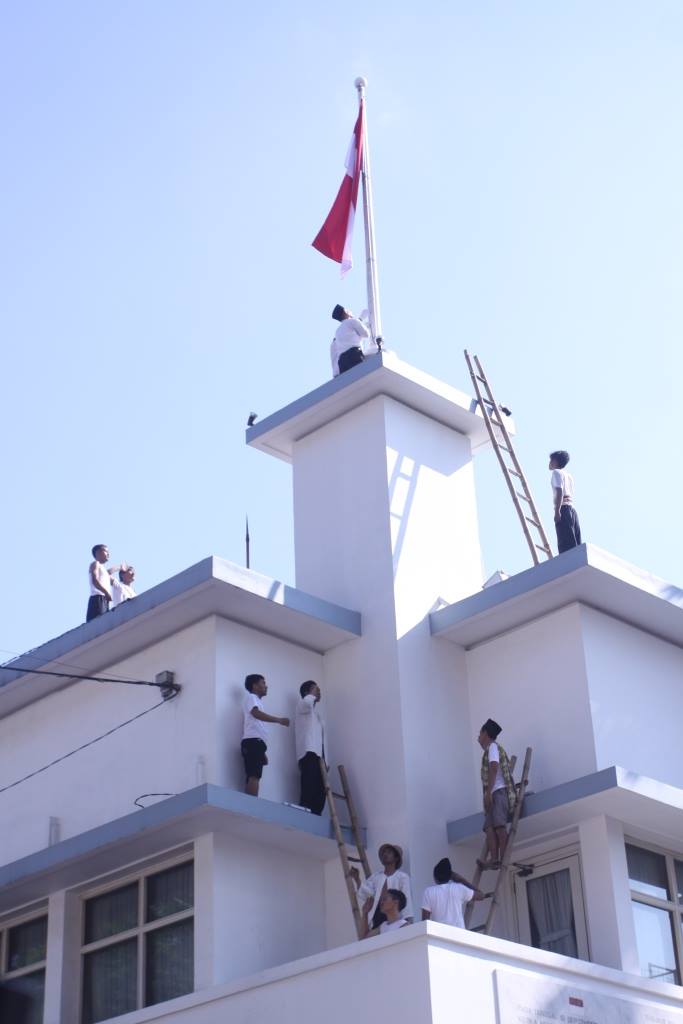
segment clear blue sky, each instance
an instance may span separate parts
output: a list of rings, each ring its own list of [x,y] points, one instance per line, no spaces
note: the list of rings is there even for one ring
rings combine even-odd
[[[29,648],[83,621],[90,546],[99,540],[136,566],[142,590],[212,553],[242,562],[245,512],[250,514],[254,569],[293,582],[290,468],[244,446],[244,424],[251,408],[265,416],[329,377],[330,308],[338,300],[356,309],[365,304],[363,273],[357,269],[341,284],[338,269],[309,246],[336,192],[355,115],[354,76],[367,75],[384,334],[404,360],[466,389],[463,347],[479,353],[499,395],[515,411],[520,456],[551,528],[547,452],[557,446],[570,448],[585,538],[673,582],[683,583],[679,472],[683,251],[683,6],[678,2],[446,2],[360,4],[191,2],[37,3],[4,4],[0,27],[0,92],[2,108],[0,319],[3,338],[0,658]],[[486,570],[526,568],[529,557],[502,479],[489,453],[478,462],[479,501]]]

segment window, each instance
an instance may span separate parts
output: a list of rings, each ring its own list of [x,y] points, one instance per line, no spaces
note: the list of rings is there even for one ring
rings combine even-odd
[[[189,861],[146,873],[134,880],[91,896],[84,900],[82,962],[82,1024],[93,1024],[142,1007],[152,1005],[191,992],[194,987],[193,863]]]
[[[520,873],[515,879],[515,885],[521,941],[533,947],[587,960],[589,956],[587,933],[583,903],[580,866],[578,855],[575,854],[533,865],[533,871],[528,875]]]
[[[670,854],[626,843],[626,853],[638,952],[642,976],[680,984],[683,959],[683,860],[677,860]]]
[[[12,923],[0,932],[0,1021],[11,1021],[15,1024],[42,1024],[43,1015],[46,951],[47,945],[47,915]]]

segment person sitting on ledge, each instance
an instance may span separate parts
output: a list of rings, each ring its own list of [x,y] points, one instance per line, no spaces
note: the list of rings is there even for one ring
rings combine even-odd
[[[366,917],[363,921],[364,933],[360,938],[366,938],[400,929],[410,923],[402,914],[406,906],[406,896],[402,891],[395,889],[387,889],[382,896],[380,902],[380,907],[385,919],[378,927],[369,930]]]

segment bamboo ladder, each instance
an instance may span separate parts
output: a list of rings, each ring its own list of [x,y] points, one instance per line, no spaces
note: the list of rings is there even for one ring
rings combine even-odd
[[[513,447],[512,440],[501,416],[501,410],[494,398],[490,385],[477,356],[471,357],[465,349],[465,357],[477,398],[488,433],[506,482],[535,565],[540,563],[539,551],[549,560],[554,555],[524,474]],[[531,529],[536,530],[537,536],[532,535]],[[510,466],[503,452],[509,457]]]
[[[507,878],[511,860],[512,849],[518,827],[529,777],[532,754],[532,748],[528,747],[526,751],[520,782],[516,786],[516,799],[505,852],[498,871],[498,875],[493,892],[487,893],[485,898],[491,901],[483,930],[484,934],[490,934],[492,928],[495,915],[500,904],[502,888]],[[478,889],[484,869],[478,864],[473,880],[474,888]],[[465,911],[465,925],[469,925],[473,909],[473,901],[470,901]],[[484,862],[487,852],[487,844],[484,844],[480,860]],[[511,758],[511,771],[515,768],[516,758]]]
[[[338,770],[342,793],[333,791],[324,758],[320,758],[320,768],[334,833],[358,938],[362,937],[364,929],[353,878],[352,862],[361,864],[366,879],[371,873],[368,858],[363,844],[355,806],[351,794],[344,766],[339,764]],[[357,856],[348,855],[336,804],[337,799],[346,803]]]

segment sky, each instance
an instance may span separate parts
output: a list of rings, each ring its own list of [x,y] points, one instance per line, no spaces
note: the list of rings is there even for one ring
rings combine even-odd
[[[38,645],[84,620],[91,545],[101,542],[136,567],[138,590],[146,589],[213,553],[243,564],[245,514],[249,515],[253,569],[294,583],[290,466],[244,445],[247,415],[272,413],[328,379],[332,305],[365,306],[362,233],[357,222],[354,270],[341,282],[339,268],[310,247],[340,184],[356,110],[355,76],[365,74],[381,300],[385,341],[405,361],[469,392],[463,349],[478,353],[499,399],[515,413],[518,453],[548,530],[553,530],[547,452],[568,448],[585,539],[676,584],[683,584],[683,552],[677,538],[683,487],[674,468],[680,429],[683,245],[683,7],[678,0],[539,2],[318,3],[149,0],[26,2],[0,5],[0,96],[5,151],[0,166],[0,327],[2,332],[0,660]],[[477,456],[475,468],[485,573],[528,567],[529,550],[491,452]]]

